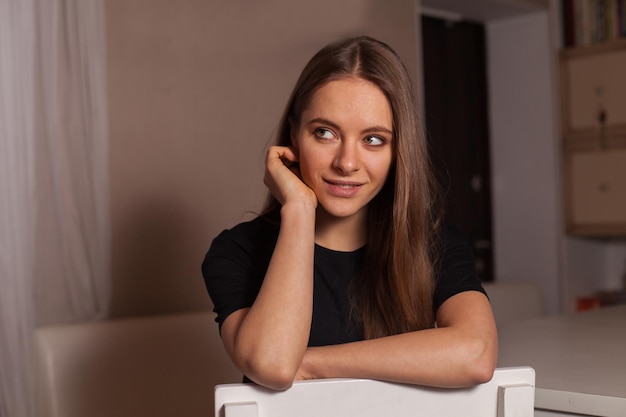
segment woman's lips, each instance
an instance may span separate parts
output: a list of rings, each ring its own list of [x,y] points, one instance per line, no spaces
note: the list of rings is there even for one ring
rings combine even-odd
[[[348,182],[335,181],[325,180],[326,183],[331,194],[338,197],[348,198],[356,195],[361,188],[363,184],[362,183]]]

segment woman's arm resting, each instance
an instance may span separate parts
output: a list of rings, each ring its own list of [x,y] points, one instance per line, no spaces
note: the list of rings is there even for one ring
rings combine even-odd
[[[468,291],[456,295],[447,300],[440,308],[437,314],[438,328],[430,329],[353,343],[308,349],[297,377],[299,379],[308,379],[333,377],[366,378],[433,386],[448,387],[470,386],[489,381],[496,366],[498,352],[496,328],[488,298],[480,292]]]
[[[313,191],[302,182],[296,169],[285,165],[297,161],[298,157],[292,148],[275,146],[268,149],[264,182],[281,204],[281,222],[279,236],[261,288],[252,307],[234,312],[224,320],[221,331],[223,343],[232,360],[244,374],[257,383],[275,389],[285,389],[291,386],[306,350],[310,331],[312,313],[315,218],[317,199]]]
[[[273,389],[285,389],[291,386],[306,350],[311,326],[313,292],[314,212],[307,216],[303,208],[284,205],[282,209],[283,216],[278,240],[263,283],[252,307],[236,311],[228,316],[222,324],[221,335],[226,350],[237,367],[254,382]]]

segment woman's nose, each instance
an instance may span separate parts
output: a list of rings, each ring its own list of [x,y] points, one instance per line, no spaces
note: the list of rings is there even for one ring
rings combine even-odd
[[[333,165],[335,168],[343,173],[350,173],[356,171],[360,168],[360,162],[358,144],[354,143],[347,142],[343,142],[337,151],[337,153]]]

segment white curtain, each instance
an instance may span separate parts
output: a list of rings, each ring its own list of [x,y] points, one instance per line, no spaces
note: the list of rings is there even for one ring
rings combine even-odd
[[[110,278],[109,246],[110,242],[108,187],[108,124],[106,106],[106,56],[104,32],[103,0],[40,0],[38,15],[39,38],[38,67],[39,89],[38,104],[41,142],[38,142],[38,174],[37,189],[41,204],[38,216],[36,278],[37,324],[79,321],[104,317],[108,309]]]
[[[0,416],[34,416],[35,405],[32,336],[35,326],[100,319],[107,316],[110,293],[110,235],[108,191],[108,140],[106,103],[106,52],[104,32],[104,0],[0,0],[0,364]]]
[[[35,193],[35,136],[34,85],[35,17],[33,0],[6,1],[0,0],[0,416],[32,416],[34,411],[33,378],[31,340],[34,327],[34,312],[33,291],[36,202]]]

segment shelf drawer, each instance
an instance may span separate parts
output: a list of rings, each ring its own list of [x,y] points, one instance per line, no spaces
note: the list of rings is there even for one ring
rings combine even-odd
[[[619,150],[571,153],[568,157],[568,168],[565,179],[569,182],[571,215],[570,221],[575,225],[615,225],[617,230],[620,225],[626,225],[626,149]]]
[[[589,140],[599,141],[622,137],[626,128],[626,84],[625,80],[626,68],[626,43],[621,43],[617,47],[597,53],[587,53],[575,55],[566,55],[562,57],[561,64],[562,83],[563,123],[565,137],[575,140],[583,135]],[[601,114],[604,113],[604,132],[605,138],[601,138]]]

